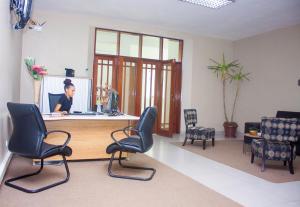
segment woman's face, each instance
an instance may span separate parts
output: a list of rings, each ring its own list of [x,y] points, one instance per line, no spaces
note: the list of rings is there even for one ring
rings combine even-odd
[[[65,90],[67,96],[69,97],[73,97],[75,93],[75,87],[73,86],[71,86]]]

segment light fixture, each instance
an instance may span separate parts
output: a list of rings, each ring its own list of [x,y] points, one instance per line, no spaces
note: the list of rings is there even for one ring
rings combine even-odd
[[[193,4],[195,4],[203,6],[210,8],[217,9],[219,8],[227,5],[234,2],[236,0],[178,0],[181,1]]]

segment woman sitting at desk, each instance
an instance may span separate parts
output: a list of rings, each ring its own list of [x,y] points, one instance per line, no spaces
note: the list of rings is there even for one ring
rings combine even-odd
[[[65,93],[59,100],[54,110],[56,112],[60,112],[64,114],[68,114],[72,105],[74,93],[75,92],[75,88],[73,84],[70,79],[65,79],[64,84],[64,89]]]

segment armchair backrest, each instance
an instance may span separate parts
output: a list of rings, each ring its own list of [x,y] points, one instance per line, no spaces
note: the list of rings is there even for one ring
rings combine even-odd
[[[36,105],[32,104],[6,103],[10,113],[13,125],[13,131],[11,137],[9,141],[8,149],[12,152],[26,157],[35,157],[39,156],[41,152],[41,148],[43,141],[44,137],[46,136],[47,130],[39,110]]]
[[[300,119],[300,112],[284,111],[277,111],[276,116],[276,118],[295,118]]]
[[[184,109],[184,114],[185,124],[187,128],[190,124],[191,125],[195,126],[197,123],[197,113],[196,109]]]
[[[269,118],[263,117],[261,123],[261,128],[262,138],[272,141],[287,141],[296,142],[298,139],[299,134],[300,136],[300,119],[290,118]]]
[[[48,93],[49,102],[49,106],[50,110],[51,113],[55,111],[54,110],[58,102],[61,97],[61,96],[65,95],[63,93],[61,94],[56,94]]]
[[[157,116],[157,112],[156,108],[152,107],[147,107],[143,112],[136,126],[136,128],[138,131],[141,138],[142,145],[144,153],[145,152],[147,151],[152,147],[153,143],[153,127]]]

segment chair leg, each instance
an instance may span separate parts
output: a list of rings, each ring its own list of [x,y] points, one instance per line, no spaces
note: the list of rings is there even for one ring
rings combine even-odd
[[[262,159],[261,172],[264,172],[265,168],[265,159],[263,157]]]
[[[289,168],[290,174],[294,174],[293,160],[291,160],[287,163],[289,163]]]
[[[112,156],[111,156],[108,168],[108,174],[112,177],[120,178],[125,179],[138,180],[143,181],[147,181],[151,180],[156,172],[157,171],[153,168],[137,167],[133,166],[129,166],[122,164],[121,157],[122,159],[122,152],[120,152],[120,155],[118,161],[120,166],[124,168],[134,169],[143,170],[152,171],[151,175],[150,176],[146,178],[136,177],[129,176],[117,175],[112,172],[112,164],[114,159],[115,153],[112,153]]]
[[[251,152],[251,161],[252,165],[254,161],[254,154],[255,153]]]
[[[191,142],[191,144],[193,144],[195,139],[192,139]]]
[[[206,139],[203,139],[203,150],[205,150],[206,146]]]
[[[186,146],[185,145],[187,141],[187,137],[186,136],[182,146]]]
[[[27,174],[13,178],[10,179],[5,181],[5,185],[27,193],[37,193],[48,189],[59,185],[65,183],[69,180],[70,174],[69,170],[65,156],[61,156],[63,157],[63,163],[64,163],[67,175],[65,179],[61,181],[45,186],[41,188],[35,189],[33,190],[24,188],[20,186],[11,183],[13,182],[17,180],[18,180],[29,177],[39,174],[42,170],[44,165],[44,161],[45,160],[41,159],[41,164],[39,170],[33,173]]]
[[[287,161],[283,161],[283,165],[286,166],[287,165]]]
[[[215,146],[215,138],[213,136],[212,141],[212,146]]]

